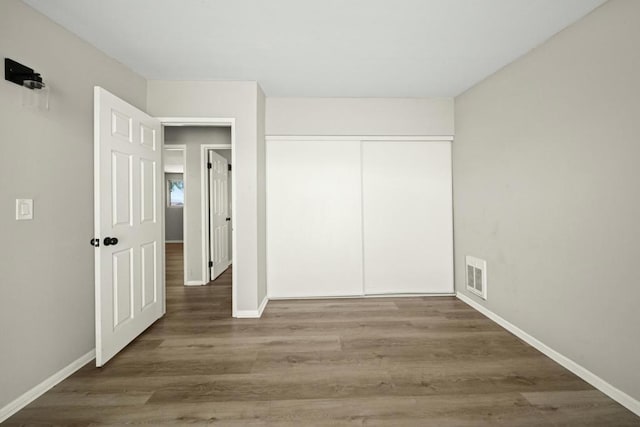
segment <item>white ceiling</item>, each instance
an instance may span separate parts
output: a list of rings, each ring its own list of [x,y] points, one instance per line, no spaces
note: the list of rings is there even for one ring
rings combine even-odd
[[[188,80],[257,80],[268,96],[404,97],[455,96],[538,45],[601,4],[605,0],[23,0],[111,56],[149,79]]]

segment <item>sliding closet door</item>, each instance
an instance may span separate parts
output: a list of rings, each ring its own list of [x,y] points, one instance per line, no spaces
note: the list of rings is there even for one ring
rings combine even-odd
[[[268,140],[267,145],[267,269],[268,293],[270,297],[300,297],[362,295],[362,241],[360,141],[312,141],[304,140]]]
[[[453,252],[451,151],[450,142],[362,141],[364,260],[365,294],[410,293],[453,293]]]

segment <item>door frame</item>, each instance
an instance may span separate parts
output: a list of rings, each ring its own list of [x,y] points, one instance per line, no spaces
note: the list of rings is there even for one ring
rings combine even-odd
[[[232,158],[231,166],[236,158],[234,156],[233,143],[231,144],[201,144],[200,160],[201,174],[201,205],[202,209],[201,214],[202,224],[202,228],[205,232],[206,242],[203,238],[202,253],[203,257],[202,261],[203,265],[203,278],[208,277],[211,270],[208,264],[210,257],[210,252],[211,242],[208,240],[211,238],[210,225],[210,221],[207,221],[211,215],[209,203],[207,203],[209,198],[208,189],[208,176],[209,170],[207,166],[208,160],[208,150],[221,150],[219,149],[231,150]],[[232,252],[229,266],[235,257],[235,247],[234,230],[235,221],[234,215],[235,207],[234,200],[235,187],[234,168],[232,165],[232,188],[231,192],[232,204],[231,226],[232,230]]]
[[[219,148],[223,145],[225,149],[231,149],[232,153],[232,187],[231,202],[232,210],[231,214],[232,222],[232,260],[236,265],[238,257],[237,258],[236,208],[237,194],[236,187],[237,183],[236,174],[237,168],[235,167],[236,161],[236,122],[235,118],[214,117],[156,117],[161,123],[163,127],[163,150],[164,148],[164,127],[170,126],[219,127],[231,127],[231,144],[207,144],[201,145],[201,183],[206,179],[206,170],[203,155],[206,151],[202,147],[215,146]],[[208,272],[208,250],[207,239],[203,239],[203,269],[202,274],[203,284],[207,284]],[[232,274],[232,316],[237,318],[237,274]],[[201,204],[204,212],[205,206],[205,188],[202,184],[201,193]],[[208,236],[208,225],[205,219],[206,214],[202,214],[203,229]],[[163,231],[165,225],[163,216]],[[237,272],[237,265],[234,266]]]
[[[184,284],[186,285],[188,280],[187,267],[187,229],[188,225],[187,218],[187,190],[188,186],[186,169],[187,159],[187,148],[186,144],[177,144],[165,145],[163,137],[163,175],[167,173],[164,170],[164,158],[165,150],[182,151],[183,178],[184,192],[183,219],[183,262]],[[166,178],[164,179],[165,191],[163,204],[166,210],[167,202]],[[165,229],[165,245],[166,243],[166,227]],[[166,222],[166,214],[165,216],[165,224]]]

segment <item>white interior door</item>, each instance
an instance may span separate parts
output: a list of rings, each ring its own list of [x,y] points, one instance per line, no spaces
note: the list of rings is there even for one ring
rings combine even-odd
[[[364,260],[365,294],[430,293],[453,293],[453,237],[452,214],[451,142],[440,142],[362,141]]]
[[[346,141],[270,140],[267,144],[267,268],[268,292],[270,297],[312,297],[362,295],[362,252],[360,141]]]
[[[96,366],[102,366],[119,351],[164,314],[164,256],[162,218],[163,188],[161,128],[160,122],[101,88],[96,87],[94,92],[95,136],[94,148],[95,154],[95,232],[100,246],[95,248],[96,348]]]
[[[209,251],[210,261],[210,277],[212,281],[229,267],[229,253],[230,221],[228,197],[228,162],[224,157],[212,150],[208,150],[209,176],[209,208],[211,224],[209,228],[210,232],[209,241],[210,246]]]

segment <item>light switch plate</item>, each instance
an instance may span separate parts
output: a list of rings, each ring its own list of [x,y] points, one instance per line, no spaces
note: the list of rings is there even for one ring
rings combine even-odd
[[[33,220],[33,199],[16,199],[16,220]]]

